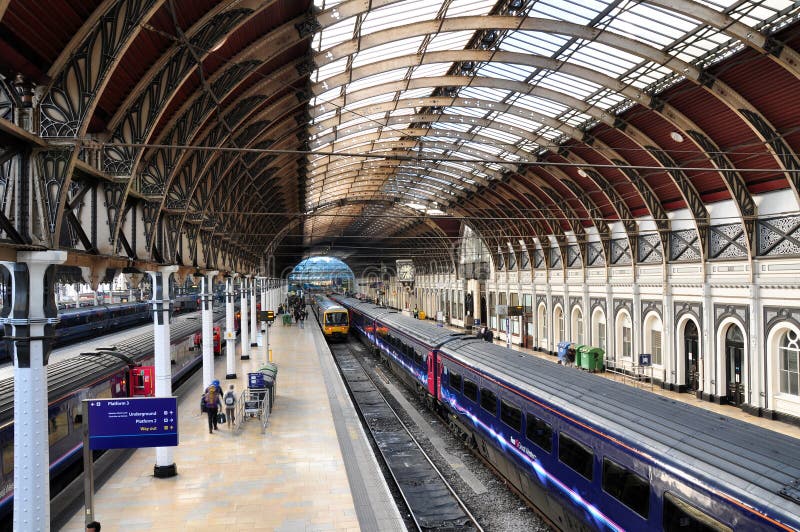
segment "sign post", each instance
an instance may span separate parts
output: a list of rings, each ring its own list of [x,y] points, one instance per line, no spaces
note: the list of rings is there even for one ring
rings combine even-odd
[[[85,506],[85,523],[94,521],[93,495],[94,486],[92,450],[106,449],[178,446],[178,413],[176,397],[151,397],[129,398],[115,399],[89,399],[83,401],[83,411],[86,417],[83,442]]]

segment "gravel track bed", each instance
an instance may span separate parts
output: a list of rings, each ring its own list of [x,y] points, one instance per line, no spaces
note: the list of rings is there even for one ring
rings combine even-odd
[[[367,356],[368,350],[359,342],[351,341],[349,345],[353,353],[360,361],[381,392],[395,410],[428,455],[486,531],[509,532],[544,532],[553,530],[508,487],[505,481],[485,466],[481,460],[473,455],[467,447],[449,431],[440,418],[430,411],[418,397],[404,386],[402,382],[392,374],[387,366],[381,363],[374,356]],[[485,493],[477,494],[452,468],[386,387],[384,380],[388,380],[417,411],[434,430],[437,436],[444,442],[449,453],[456,455],[487,489]],[[407,519],[409,530],[414,530],[413,520]],[[393,495],[398,495],[393,488]]]

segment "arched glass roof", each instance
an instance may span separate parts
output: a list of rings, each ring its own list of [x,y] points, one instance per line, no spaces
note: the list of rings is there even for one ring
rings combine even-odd
[[[317,256],[308,258],[297,264],[288,277],[291,289],[300,289],[309,290],[335,287],[352,292],[354,281],[354,275],[349,266],[338,258],[325,256]]]

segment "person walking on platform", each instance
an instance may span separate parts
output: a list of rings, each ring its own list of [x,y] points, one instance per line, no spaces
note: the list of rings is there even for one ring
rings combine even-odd
[[[229,389],[226,393],[224,397],[223,402],[225,404],[227,423],[228,429],[230,430],[235,421],[235,416],[236,398],[234,390],[234,384],[230,384]]]
[[[208,420],[209,433],[212,433],[214,428],[218,430],[217,423],[217,415],[222,404],[220,399],[221,393],[221,389],[217,381],[206,388],[203,398]]]
[[[300,328],[304,328],[304,326],[305,314],[303,310],[298,309],[296,314],[296,318]]]
[[[101,530],[101,524],[97,521],[93,521],[87,524],[86,525],[86,532],[100,532]]]

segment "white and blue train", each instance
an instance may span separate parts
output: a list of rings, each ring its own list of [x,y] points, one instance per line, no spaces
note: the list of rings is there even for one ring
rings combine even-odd
[[[351,329],[376,348],[406,382],[414,386],[448,417],[451,427],[476,446],[480,453],[559,530],[654,530],[692,532],[746,530],[800,530],[800,441],[767,429],[483,341],[352,298],[336,298],[351,313]]]

